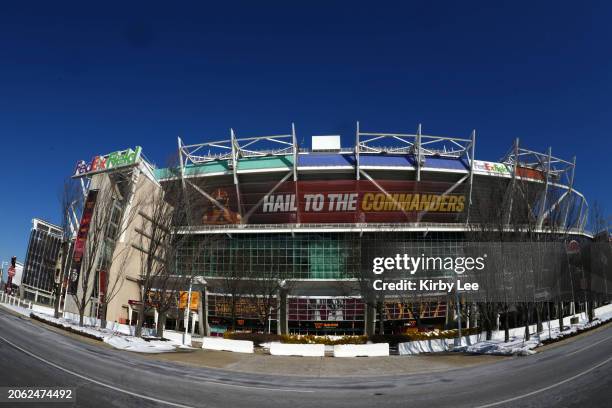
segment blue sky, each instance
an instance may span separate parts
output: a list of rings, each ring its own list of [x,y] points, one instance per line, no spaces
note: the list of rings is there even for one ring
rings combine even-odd
[[[0,5],[0,139],[2,143],[0,261],[15,255],[22,261],[33,216],[59,223],[59,192],[64,178],[72,173],[76,160],[140,144],[148,157],[162,166],[176,148],[176,135],[191,143],[227,137],[232,126],[239,136],[285,133],[295,121],[299,140],[309,141],[311,134],[340,133],[346,146],[352,144],[356,119],[366,131],[413,131],[420,121],[428,134],[467,136],[474,127],[478,131],[477,157],[496,161],[508,150],[514,137],[520,137],[524,146],[543,151],[551,144],[554,154],[568,159],[577,155],[577,186],[588,198],[612,209],[610,185],[612,58],[612,7],[604,2],[507,3],[425,2],[393,2],[383,6],[353,2],[232,2],[225,7],[211,4],[129,3],[33,2]]]

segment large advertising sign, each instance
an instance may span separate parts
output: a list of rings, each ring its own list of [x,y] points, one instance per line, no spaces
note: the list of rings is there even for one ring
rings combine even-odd
[[[90,162],[88,163],[82,160],[77,163],[73,177],[80,177],[89,174],[97,173],[132,165],[138,162],[141,155],[141,147],[137,146],[135,150],[129,149],[118,151],[105,155],[94,156]]]
[[[179,291],[179,309],[185,309],[187,305],[188,299],[190,300],[189,307],[191,311],[197,311],[200,299],[200,291],[191,291],[191,297],[189,298],[189,291]]]
[[[76,293],[78,279],[82,260],[85,250],[85,245],[89,231],[91,221],[93,214],[98,192],[98,190],[90,190],[86,199],[80,224],[74,246],[72,266],[70,293]]]
[[[479,174],[506,177],[512,177],[512,168],[503,163],[491,162],[487,161],[475,160],[473,161],[474,167],[474,173]],[[536,180],[544,180],[544,173],[540,170],[519,166],[517,169],[517,176],[524,178]]]
[[[426,221],[441,222],[453,222],[464,213],[466,206],[465,187],[461,186],[449,193],[445,193],[453,184],[445,182],[427,182],[384,180],[374,182],[367,180],[337,180],[333,181],[310,181],[286,182],[274,189],[275,183],[240,183],[240,200],[242,211],[238,208],[237,192],[234,186],[220,186],[208,192],[220,205],[205,200],[197,215],[201,224],[236,224],[242,222],[253,224],[296,223],[383,223]]]
[[[545,178],[544,173],[540,170],[530,168],[526,167],[518,167],[517,170],[517,175],[522,178],[526,178],[536,180],[544,180]]]
[[[512,173],[506,164],[502,163],[493,162],[478,160],[473,161],[474,168],[474,172],[478,174],[482,174],[489,175],[510,177]]]

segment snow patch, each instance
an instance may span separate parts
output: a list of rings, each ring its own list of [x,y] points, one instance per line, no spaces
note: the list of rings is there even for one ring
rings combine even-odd
[[[153,340],[147,341],[141,338],[130,336],[108,336],[103,339],[103,341],[117,349],[142,353],[153,353],[174,352],[176,349],[176,344],[172,342],[167,341]]]
[[[39,319],[65,328],[72,331],[82,333],[100,340],[112,346],[117,349],[142,353],[153,353],[174,352],[179,348],[183,349],[192,347],[185,346],[179,342],[171,340],[146,340],[139,337],[123,335],[110,329],[92,326],[86,326],[80,327],[77,321],[65,318],[56,318],[45,314],[33,312],[32,314]]]

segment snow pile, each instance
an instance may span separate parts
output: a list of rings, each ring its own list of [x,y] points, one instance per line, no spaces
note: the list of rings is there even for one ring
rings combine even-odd
[[[63,327],[69,331],[80,333],[102,341],[118,349],[143,353],[151,353],[174,352],[179,348],[183,349],[187,348],[191,348],[175,341],[159,340],[146,340],[142,338],[133,336],[123,335],[106,328],[102,328],[93,326],[86,326],[80,327],[77,321],[65,318],[57,318],[41,313],[31,313],[37,318],[57,326]]]
[[[31,311],[27,308],[21,307],[22,306],[11,305],[7,303],[0,303],[1,306],[7,309],[24,316],[30,316]]]
[[[525,342],[522,338],[512,337],[507,343],[502,340],[492,340],[482,341],[469,346],[457,347],[452,350],[459,351],[470,353],[481,354],[506,355],[528,355],[536,353],[532,350],[542,344],[538,336],[534,336],[529,340]]]
[[[102,340],[106,343],[118,349],[142,353],[155,353],[172,352],[176,350],[177,344],[169,341],[152,340],[148,341],[138,337],[126,336],[107,336]]]
[[[524,328],[516,328],[511,331],[510,341],[506,343],[503,340],[504,331],[495,332],[492,340],[481,341],[469,346],[459,347],[453,348],[453,351],[481,354],[510,355],[529,355],[535,353],[534,349],[539,346],[544,342],[550,340],[557,340],[574,335],[582,331],[599,326],[612,320],[612,304],[595,309],[595,320],[588,322],[588,319],[584,313],[572,317],[578,317],[578,322],[569,326],[565,326],[560,330],[558,320],[547,321],[543,323],[543,332],[531,335],[528,341],[524,341]],[[563,319],[567,323],[568,319],[567,317]],[[530,326],[530,329],[536,329]]]
[[[54,318],[53,316],[41,313],[33,312],[31,314],[40,320],[56,325],[73,332],[81,333],[100,340],[103,340],[105,336],[111,335],[113,334],[110,330],[106,329],[102,329],[98,327],[88,326],[79,327],[78,321],[71,320],[62,317],[58,318]]]
[[[427,353],[444,352],[448,350],[448,344],[446,339],[433,339],[429,340],[424,340],[398,343],[398,351],[400,355],[414,355],[423,353]]]

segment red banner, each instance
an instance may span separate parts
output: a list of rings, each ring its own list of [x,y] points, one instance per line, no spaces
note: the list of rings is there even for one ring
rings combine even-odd
[[[425,182],[390,180],[385,180],[374,182],[367,180],[336,180],[334,181],[308,181],[286,182],[274,189],[275,183],[242,183],[239,186],[241,200],[237,200],[237,189],[233,186],[223,186],[212,189],[208,192],[218,203],[204,200],[198,212],[198,221],[204,224],[236,224],[242,221],[253,224],[280,223],[381,223],[426,221],[441,222],[453,222],[465,211],[466,199],[463,187],[456,188],[452,193],[444,194],[453,184],[445,182]]]
[[[77,235],[74,246],[71,279],[72,282],[70,291],[75,294],[82,258],[85,251],[85,245],[89,231],[91,221],[93,214],[98,192],[97,190],[90,190],[86,199]]]

